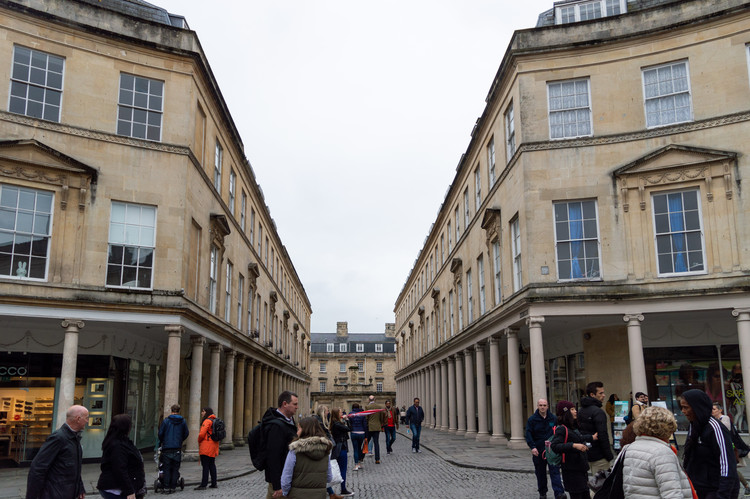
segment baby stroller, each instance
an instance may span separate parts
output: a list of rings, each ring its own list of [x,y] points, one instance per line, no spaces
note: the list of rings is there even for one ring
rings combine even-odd
[[[161,448],[162,447],[158,448],[156,453],[155,460],[158,464],[158,474],[157,478],[154,483],[154,493],[168,493],[169,489],[165,487],[164,478],[164,464],[161,458],[162,457]],[[178,473],[177,486],[182,490],[184,490],[185,484],[184,478]]]

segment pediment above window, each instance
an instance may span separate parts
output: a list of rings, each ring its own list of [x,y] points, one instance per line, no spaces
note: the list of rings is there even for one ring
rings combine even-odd
[[[87,193],[91,193],[93,203],[95,193],[91,187],[96,185],[98,178],[98,170],[68,156],[34,139],[26,140],[8,140],[0,141],[0,177],[18,179],[60,188],[61,209],[65,210],[69,199],[69,188],[79,189],[78,204],[81,212],[85,207]]]
[[[231,231],[226,216],[219,214],[210,214],[210,235],[211,233],[213,243],[223,251],[224,249],[224,239]]]
[[[637,190],[640,209],[645,211],[645,190],[650,187],[664,185],[678,185],[698,180],[705,183],[708,202],[713,201],[714,190],[722,189],[727,199],[733,199],[733,180],[736,176],[737,154],[732,152],[678,145],[668,145],[639,158],[634,161],[615,170],[613,175],[622,198],[623,210],[627,213],[631,202],[630,191]]]

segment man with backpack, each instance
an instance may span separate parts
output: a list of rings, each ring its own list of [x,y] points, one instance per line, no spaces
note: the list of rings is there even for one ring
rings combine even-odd
[[[298,408],[298,395],[290,391],[283,391],[278,398],[278,408],[269,408],[263,416],[260,424],[251,430],[248,440],[253,465],[259,470],[265,471],[265,479],[268,484],[267,499],[282,497],[281,477],[288,452],[288,446],[297,434],[297,427],[293,418]]]
[[[578,420],[581,433],[598,434],[598,440],[594,441],[591,448],[587,453],[591,472],[594,476],[600,470],[608,470],[614,457],[610,443],[607,428],[610,419],[602,408],[602,404],[605,398],[605,392],[601,381],[593,381],[586,386],[586,397],[581,397],[581,408],[578,414]]]
[[[161,463],[163,464],[164,478],[163,483],[165,492],[174,493],[176,488],[179,475],[179,471],[181,463],[183,442],[189,435],[188,427],[184,418],[179,414],[180,410],[180,405],[175,403],[171,407],[171,414],[162,423],[159,429],[158,434],[161,450]]]
[[[549,410],[548,400],[538,399],[537,409],[527,422],[525,436],[527,444],[531,450],[533,462],[537,479],[538,490],[540,499],[546,499],[548,490],[547,483],[547,469],[548,467],[555,499],[566,497],[560,474],[559,466],[547,462],[545,454],[545,441],[553,435],[553,429],[557,423],[557,418]]]

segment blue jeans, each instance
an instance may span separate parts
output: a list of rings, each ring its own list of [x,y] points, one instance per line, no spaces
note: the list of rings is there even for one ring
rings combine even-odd
[[[345,448],[341,450],[340,454],[337,459],[341,474],[343,480],[342,481],[340,487],[342,492],[347,490],[346,483],[346,478],[348,457],[348,453]]]
[[[565,492],[561,478],[559,466],[549,465],[539,452],[540,456],[532,456],[536,474],[539,494],[546,494],[548,490],[547,483],[547,467],[549,470],[550,479],[555,497],[565,494]]]
[[[359,434],[351,433],[350,437],[352,442],[353,452],[353,457],[355,465],[363,461],[362,448],[365,436],[364,434]]]
[[[419,450],[420,438],[421,430],[421,426],[414,423],[410,423],[410,430],[412,434],[412,449]]]
[[[392,445],[396,438],[396,430],[395,426],[384,426],[385,435],[385,439],[387,452],[392,452]]]

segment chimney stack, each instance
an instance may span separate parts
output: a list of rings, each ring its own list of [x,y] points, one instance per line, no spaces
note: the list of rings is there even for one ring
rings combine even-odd
[[[337,322],[337,337],[344,337],[344,338],[348,337],[348,323],[346,322]]]

